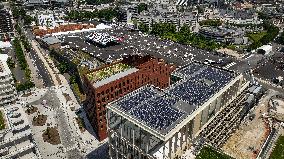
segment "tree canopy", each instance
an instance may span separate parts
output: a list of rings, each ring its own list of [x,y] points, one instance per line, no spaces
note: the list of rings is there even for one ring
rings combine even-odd
[[[147,4],[143,3],[140,3],[138,6],[138,13],[141,13],[143,11],[148,9],[148,8]]]
[[[279,42],[284,45],[284,32],[282,32],[279,38]]]

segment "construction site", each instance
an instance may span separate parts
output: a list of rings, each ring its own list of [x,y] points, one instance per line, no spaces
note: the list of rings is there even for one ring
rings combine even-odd
[[[227,141],[220,147],[224,152],[234,158],[241,159],[245,159],[250,158],[254,159],[260,157],[265,157],[269,156],[269,152],[272,147],[274,141],[277,137],[278,133],[268,113],[269,113],[270,107],[269,103],[272,97],[279,92],[268,90],[264,96],[259,100],[249,112],[248,114],[240,124],[238,128],[235,132],[231,134]]]

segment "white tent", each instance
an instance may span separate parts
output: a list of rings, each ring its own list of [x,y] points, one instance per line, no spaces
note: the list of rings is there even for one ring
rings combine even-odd
[[[270,53],[271,51],[272,53],[272,46],[270,45],[264,45],[260,47],[257,49],[258,54],[259,53],[261,53],[266,55]]]
[[[99,23],[96,27],[96,29],[102,29],[100,30],[107,29],[111,29],[113,27],[103,24],[102,22],[100,25]]]
[[[10,42],[6,42],[0,41],[0,49],[7,48],[8,48],[12,46]]]

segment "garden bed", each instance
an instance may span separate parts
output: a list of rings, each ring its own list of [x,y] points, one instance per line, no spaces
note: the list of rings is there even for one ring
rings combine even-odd
[[[58,132],[57,127],[47,127],[47,128],[42,135],[44,142],[47,142],[53,145],[57,145],[61,143],[60,137]]]
[[[4,114],[0,109],[0,130],[5,129],[6,125],[5,122]]]
[[[29,115],[34,113],[38,111],[38,108],[33,106],[29,106],[25,112]]]
[[[41,126],[45,125],[47,119],[47,115],[38,115],[36,118],[36,115],[33,119],[32,124],[35,126]]]
[[[72,100],[69,94],[65,93],[63,93],[64,96],[67,102]]]
[[[84,127],[86,127],[83,119],[79,117],[77,117],[75,118],[81,132],[85,132],[86,130],[86,128]]]

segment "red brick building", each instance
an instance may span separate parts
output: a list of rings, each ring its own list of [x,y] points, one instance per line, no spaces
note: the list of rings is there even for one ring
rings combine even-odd
[[[105,66],[97,69],[93,72],[88,74],[83,77],[83,81],[87,96],[86,103],[84,107],[87,113],[87,115],[100,141],[107,138],[106,110],[105,106],[109,103],[139,88],[148,84],[151,84],[162,89],[168,87],[170,83],[170,76],[171,72],[175,70],[175,66],[167,64],[161,59],[159,59],[149,56],[142,56],[134,55],[123,59],[123,60]]]

